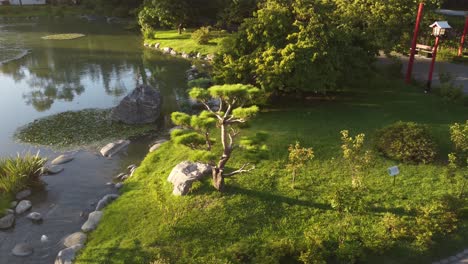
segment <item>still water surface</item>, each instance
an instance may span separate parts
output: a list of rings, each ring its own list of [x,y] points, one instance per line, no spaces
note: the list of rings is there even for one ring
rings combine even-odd
[[[139,83],[145,82],[159,87],[164,98],[163,112],[167,114],[177,109],[177,98],[183,96],[185,89],[184,71],[190,66],[186,61],[162,55],[156,52],[142,48],[141,37],[135,33],[123,30],[118,25],[108,24],[103,21],[90,22],[76,18],[55,20],[13,20],[0,22],[0,157],[15,155],[19,153],[40,151],[42,155],[52,158],[59,154],[47,148],[40,148],[21,144],[15,141],[13,135],[18,128],[36,119],[65,111],[89,108],[108,108],[114,106]],[[18,216],[15,228],[6,232],[0,231],[0,263],[52,263],[58,251],[63,248],[60,243],[63,236],[78,231],[85,218],[79,215],[91,211],[94,203],[105,194],[115,191],[111,187],[104,185],[131,163],[138,163],[145,155],[152,138],[143,138],[133,142],[127,154],[111,159],[102,158],[92,151],[78,151],[76,159],[65,166],[65,171],[57,176],[43,177],[45,185],[41,190],[35,190],[31,198],[33,210],[42,214],[45,220],[39,225],[32,224],[23,216]],[[10,252],[15,244],[26,241],[31,243],[36,251],[32,256],[24,258],[13,257]],[[59,33],[83,33],[85,37],[73,40],[41,40],[42,36]],[[44,234],[49,237],[50,242],[40,243],[40,237]],[[26,56],[16,60],[12,60],[28,52]]]

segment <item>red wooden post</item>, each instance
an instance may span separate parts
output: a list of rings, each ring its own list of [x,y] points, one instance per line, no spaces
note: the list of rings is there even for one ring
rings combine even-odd
[[[458,55],[460,58],[463,54],[463,50],[465,41],[465,37],[468,32],[468,16],[466,16],[466,20],[464,29],[463,34],[461,38],[461,40],[458,52]]]
[[[429,71],[429,74],[427,84],[426,92],[430,91],[432,82],[434,67],[438,49],[440,38],[441,37],[437,36],[435,42],[433,49],[432,59]]]
[[[411,47],[410,54],[407,71],[406,76],[406,83],[410,83],[411,81],[412,71],[413,69],[414,59],[416,51],[417,37],[418,37],[419,29],[423,11],[424,5],[422,1],[419,5],[417,17]]]

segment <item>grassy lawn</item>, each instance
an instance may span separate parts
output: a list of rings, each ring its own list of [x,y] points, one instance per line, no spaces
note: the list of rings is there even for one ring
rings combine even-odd
[[[208,44],[204,45],[198,44],[191,38],[191,34],[195,29],[188,29],[180,35],[178,34],[177,30],[158,30],[154,32],[154,39],[145,39],[144,41],[145,43],[154,44],[159,43],[161,44],[160,48],[166,47],[170,47],[178,52],[182,52],[191,53],[191,52],[205,54],[213,54],[218,51],[220,42],[229,34],[219,31],[211,31],[212,38]]]
[[[322,254],[328,263],[426,263],[454,253],[468,245],[468,219],[466,213],[458,219],[456,232],[447,236],[438,236],[434,233],[433,244],[419,245],[414,234],[423,233],[421,222],[437,219],[438,215],[422,216],[421,209],[432,205],[445,195],[458,193],[460,187],[445,175],[445,160],[450,147],[448,126],[455,122],[464,122],[468,117],[467,107],[446,103],[432,95],[426,95],[399,81],[376,79],[367,85],[371,88],[331,100],[289,101],[273,108],[266,108],[243,132],[242,136],[252,136],[259,132],[265,132],[269,135],[265,143],[270,150],[264,155],[256,155],[238,149],[229,165],[233,169],[247,161],[255,162],[256,168],[253,172],[228,179],[226,192],[222,194],[215,192],[208,178],[202,182],[195,183],[190,194],[184,197],[171,196],[172,186],[166,180],[172,168],[178,163],[189,158],[188,149],[168,142],[159,150],[148,155],[133,177],[126,182],[121,198],[106,208],[103,220],[97,230],[92,233],[89,242],[75,263],[156,263],[301,263],[307,252],[315,257]],[[376,130],[398,120],[419,122],[429,126],[439,146],[439,156],[436,163],[429,165],[407,165],[385,159],[377,155],[364,178],[365,189],[359,199],[366,209],[340,213],[330,205],[330,198],[338,187],[350,188],[352,178],[343,162],[339,130],[348,129],[352,135],[362,132],[366,134],[367,146],[371,149]],[[296,179],[295,189],[291,188],[291,175],[285,169],[288,145],[297,140],[304,146],[315,148],[315,158]],[[394,186],[385,169],[399,164],[401,172]],[[390,235],[389,230],[398,229],[396,223],[405,223],[401,236]],[[427,224],[431,233],[435,225]]]

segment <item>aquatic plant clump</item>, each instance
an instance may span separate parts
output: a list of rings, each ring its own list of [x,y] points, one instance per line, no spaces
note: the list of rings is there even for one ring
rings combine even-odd
[[[13,158],[4,158],[0,159],[0,194],[2,193],[11,194],[18,191],[27,186],[33,182],[38,180],[42,172],[42,169],[47,160],[41,157],[37,154],[35,155],[27,154],[23,156],[19,155]]]
[[[65,112],[38,120],[36,120],[22,128],[15,134],[16,138],[23,142],[38,145],[43,145],[61,149],[77,148],[78,147],[87,147],[103,143],[110,140],[134,137],[146,134],[155,130],[156,124],[136,125],[128,125],[118,122],[112,121],[110,117],[110,110],[90,109],[85,110]]]
[[[42,39],[47,40],[70,40],[80,38],[86,36],[83,34],[74,33],[70,33],[68,34],[58,34],[50,35],[42,37]]]

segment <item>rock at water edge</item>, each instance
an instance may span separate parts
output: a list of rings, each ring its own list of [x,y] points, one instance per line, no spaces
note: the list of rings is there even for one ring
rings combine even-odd
[[[183,161],[174,167],[169,176],[167,180],[172,183],[174,187],[173,190],[173,194],[178,196],[187,194],[191,187],[193,182],[202,179],[206,175],[211,172],[211,166],[199,162],[195,163],[187,161]]]
[[[100,150],[101,155],[105,157],[111,157],[115,155],[119,152],[126,148],[130,143],[130,141],[126,140],[121,140],[111,143],[108,144]]]
[[[46,168],[46,173],[50,175],[58,174],[59,173],[65,170],[64,169],[62,166],[54,165]]]
[[[8,229],[12,227],[13,227],[15,221],[15,217],[13,213],[12,215],[11,213],[1,218],[0,219],[0,229],[3,230]]]
[[[34,250],[33,249],[29,244],[25,243],[21,243],[16,245],[15,246],[11,251],[13,255],[21,257],[28,256],[32,254]]]
[[[74,159],[74,155],[72,154],[63,154],[59,156],[50,163],[53,165],[58,165],[66,163],[72,161]]]
[[[159,140],[157,141],[150,147],[149,152],[153,152],[162,146],[163,143],[167,142],[167,140]]]
[[[64,245],[67,247],[71,247],[77,245],[83,245],[85,244],[87,240],[87,236],[85,233],[81,232],[76,232],[72,234],[71,234],[64,239]]]
[[[64,249],[59,252],[55,261],[54,264],[72,264],[77,252],[83,248],[83,245],[79,244],[68,248]]]
[[[16,197],[17,200],[22,200],[27,197],[31,195],[31,193],[32,193],[30,189],[26,189],[26,190],[21,191],[17,193],[15,197]]]
[[[21,214],[25,212],[31,208],[32,207],[32,203],[28,200],[21,200],[16,207],[16,210],[15,210],[17,214]]]
[[[122,99],[120,103],[111,111],[111,120],[122,122],[126,124],[146,124],[153,123],[160,118],[162,102],[163,99],[158,89],[154,87],[146,85],[138,85],[132,92]]]
[[[105,195],[98,203],[96,207],[95,211],[100,211],[106,207],[109,204],[119,197],[119,195],[115,194],[107,194],[109,195]]]
[[[83,225],[81,228],[83,232],[88,232],[93,230],[96,229],[102,217],[103,213],[102,211],[93,211],[95,212],[90,213],[88,217],[88,219]]]
[[[42,215],[40,213],[36,212],[31,212],[33,213],[28,214],[26,217],[34,222],[38,222],[42,221]]]

